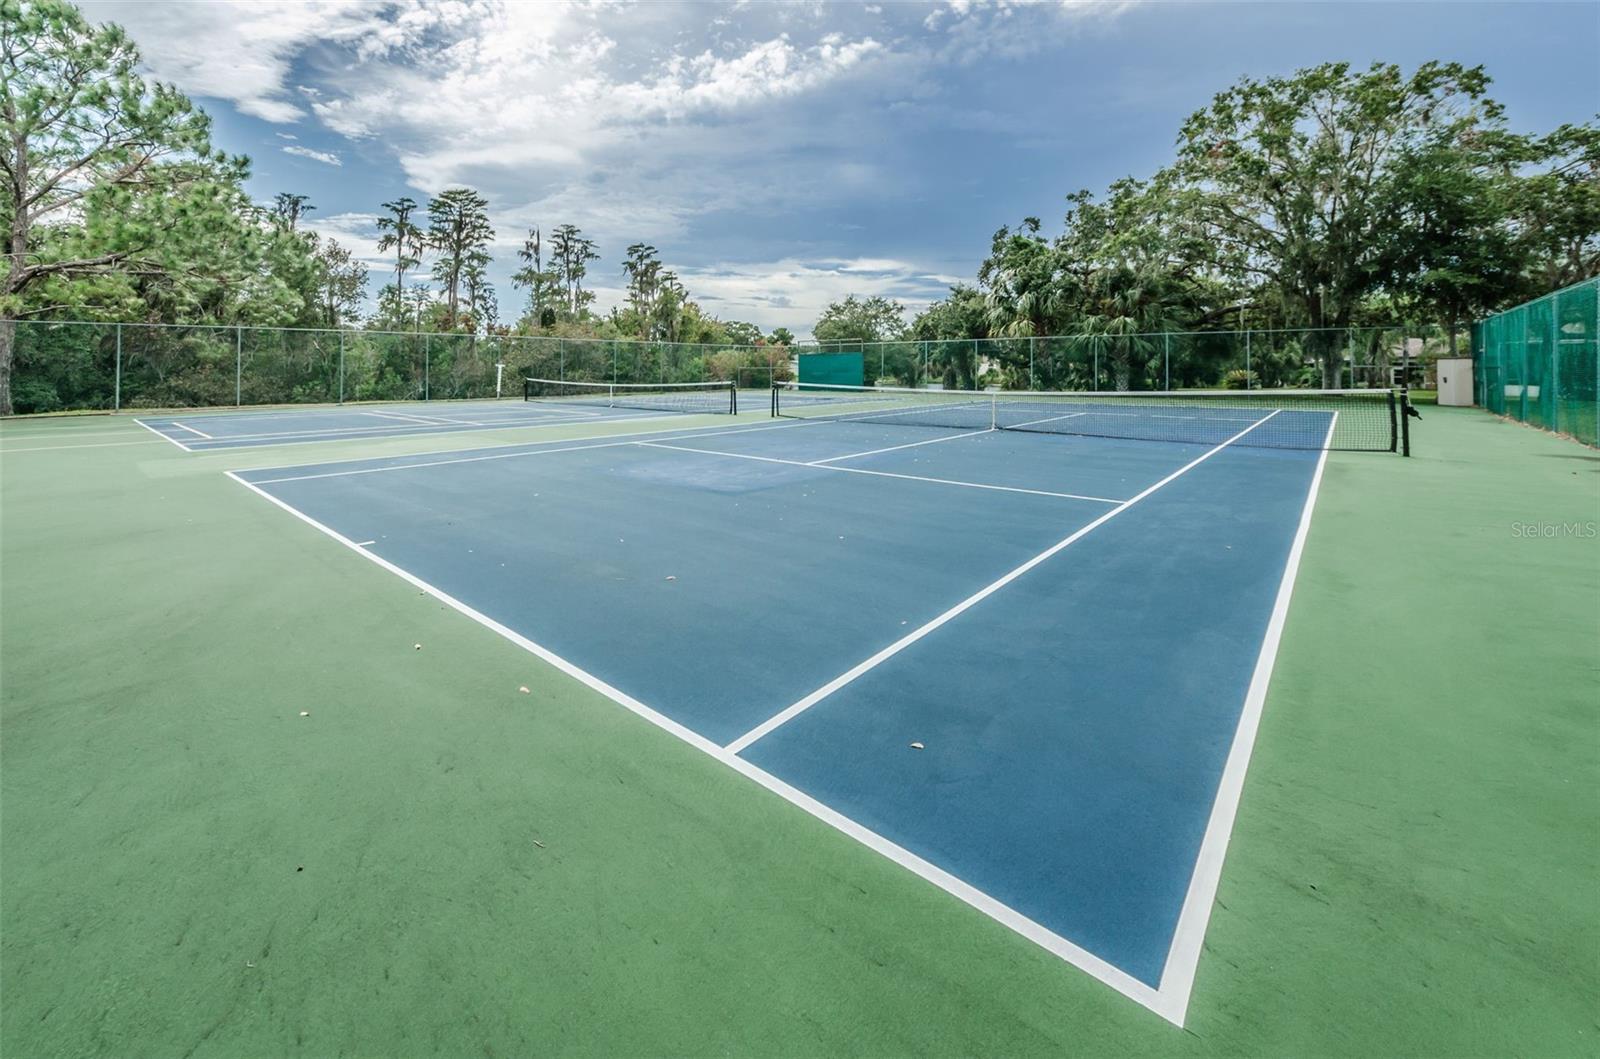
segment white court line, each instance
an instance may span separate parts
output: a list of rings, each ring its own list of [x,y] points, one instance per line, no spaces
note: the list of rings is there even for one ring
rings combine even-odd
[[[430,423],[401,421],[377,426],[355,427],[327,427],[315,429],[265,432],[246,434],[226,434],[213,439],[225,442],[287,438],[305,438],[313,440],[324,440],[325,435],[350,435],[387,432],[396,436],[414,436],[425,432],[414,429],[397,435],[406,427],[449,427],[457,421],[440,421]],[[531,421],[526,423],[512,424],[487,423],[481,425],[493,429],[508,428],[513,425],[541,426],[556,425],[540,421]],[[451,433],[466,432],[441,429],[433,432],[440,433]]]
[[[188,426],[175,420],[169,420],[170,425],[190,432],[203,439],[212,440],[212,435],[207,434],[196,429]]]
[[[370,433],[398,437],[418,436],[431,433],[446,434],[467,433],[473,431],[445,429],[455,421],[442,421],[432,424],[398,422],[391,425],[364,427],[344,427],[223,435],[213,440],[226,443],[287,438],[298,439],[303,438],[310,442],[326,440],[341,440],[343,436]],[[664,414],[633,416],[595,420],[583,419],[553,419],[547,416],[536,416],[528,419],[480,423],[481,428],[491,430],[532,429],[575,425],[592,422],[615,423],[652,421],[664,418]],[[404,426],[425,426],[436,426],[442,429],[428,431],[420,430],[403,431]],[[224,444],[208,447],[202,451],[233,447],[247,448],[252,446]]]
[[[28,434],[13,432],[25,429],[19,426],[8,429],[0,429],[0,442],[32,440],[60,440],[64,437],[114,436],[127,434],[126,429],[76,429],[70,426],[65,426],[42,433]],[[76,417],[79,422],[86,417]]]
[[[435,426],[444,425],[446,421],[431,417],[401,413],[374,411],[364,411],[357,414],[368,416],[395,420],[417,424]]]
[[[489,448],[495,451],[514,449],[519,451],[505,454],[501,458],[522,454],[527,446],[560,444],[566,441],[591,440],[581,438],[563,439],[517,441],[479,447],[430,450],[388,457],[356,456],[316,461],[315,466],[332,466],[355,463],[370,463],[377,459],[391,459],[455,454],[463,452],[482,452]],[[595,420],[591,423],[560,421],[509,426],[502,429],[538,429],[593,425],[609,427],[617,424],[652,423],[686,418],[669,414],[648,414],[639,416]],[[598,438],[628,438],[658,434],[681,434],[686,438],[721,425],[713,422],[698,426],[690,425],[594,435]],[[255,473],[261,471],[313,466],[303,459],[296,462],[263,467],[241,469],[241,473]],[[747,426],[752,430],[803,425],[807,424],[790,420],[770,427]],[[207,453],[233,448],[251,448],[251,446],[212,446],[200,451]],[[470,433],[472,431],[440,431],[445,436]],[[418,432],[415,436],[431,436],[432,432],[426,433]],[[738,422],[745,421],[741,417],[729,417]],[[739,432],[719,430],[715,433]]]
[[[516,447],[519,451],[413,463],[381,466],[259,480],[256,484],[264,484],[388,472],[466,463],[493,461],[545,454],[638,445],[642,443],[631,439],[639,435],[667,433],[682,434],[687,428],[678,427],[651,431],[636,431],[619,439],[535,449]],[[684,435],[684,439],[689,440],[701,437],[781,429],[810,425],[804,422],[791,422],[778,425],[711,431]],[[373,456],[360,459],[334,462],[371,462]],[[573,439],[582,442],[586,439]]]
[[[923,482],[967,488],[1114,504],[1122,504],[1122,500],[1085,495],[916,475],[785,459],[675,445],[662,442],[634,442],[640,446],[785,465],[828,471]],[[698,440],[695,436],[676,440]]]
[[[1073,418],[1089,414],[1088,412],[1076,412],[1028,421],[1018,424],[1012,424],[1008,425],[1007,429],[1019,429],[1027,426]]]
[[[157,443],[149,440],[103,443],[95,443],[80,445],[39,446],[16,448],[0,448],[0,454],[42,451],[58,451],[107,447],[120,447],[132,445],[148,445]],[[172,439],[163,437],[163,440],[172,441]]]
[[[1273,412],[1105,513],[910,633],[869,657],[728,744],[725,748],[731,753],[737,754],[867,672],[942,626],[988,597],[1224,449],[1277,414]]]
[[[831,827],[862,844],[1173,1023],[1182,1026],[1183,1010],[1174,1008],[1160,992],[957,877],[815,799],[648,706],[560,656],[363,547],[230,471],[227,476],[305,523],[600,694],[730,768]]]
[[[1219,784],[1197,859],[1160,980],[1160,992],[1180,1018],[1187,1008],[1206,930],[1213,905],[1274,666],[1337,419],[1335,411],[1313,475],[1235,733]]]
[[[176,439],[166,434],[147,423],[141,419],[135,418],[133,421],[150,432],[178,447],[186,452],[190,452],[194,451]]]
[[[945,442],[993,432],[992,428],[987,428],[899,445],[853,453],[809,462],[812,466],[821,466],[833,462],[889,452],[915,447]]]

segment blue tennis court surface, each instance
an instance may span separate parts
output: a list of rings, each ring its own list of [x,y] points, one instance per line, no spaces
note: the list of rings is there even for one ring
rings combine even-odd
[[[1321,453],[1246,447],[1237,435],[1218,444],[1187,444],[830,422],[729,422],[722,427],[235,473],[237,479],[898,862],[1175,1022],[1182,1019],[1321,462]]]
[[[144,417],[135,421],[175,444],[191,451],[463,432],[513,428],[556,426],[657,418],[671,413],[638,409],[571,406],[503,399],[490,401],[434,402],[341,407],[185,414]]]

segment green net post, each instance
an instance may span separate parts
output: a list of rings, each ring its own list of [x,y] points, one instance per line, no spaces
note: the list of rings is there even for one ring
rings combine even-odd
[[[431,359],[431,347],[429,335],[424,333],[424,376],[423,401],[429,400],[430,391]]]
[[[122,374],[122,324],[118,322],[115,326],[115,364],[114,387],[114,411],[120,411],[121,384]]]
[[[1031,392],[1036,389],[1035,376],[1035,348],[1036,340],[1034,336],[1030,336],[1028,340],[1029,356],[1029,381],[1028,388]]]
[[[1163,377],[1164,383],[1163,388],[1166,392],[1171,390],[1171,376],[1170,372],[1171,364],[1170,333],[1163,333]]]
[[[235,329],[236,363],[236,385],[235,404],[238,408],[242,403],[242,328],[236,324]]]
[[[1253,388],[1251,380],[1251,332],[1247,330],[1245,334],[1245,377],[1246,389]]]
[[[345,333],[341,328],[338,333],[338,403],[342,405],[344,401],[345,383]]]

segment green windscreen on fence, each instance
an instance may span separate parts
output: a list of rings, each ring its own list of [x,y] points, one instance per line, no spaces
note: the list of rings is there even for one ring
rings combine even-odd
[[[862,352],[851,352],[802,354],[798,358],[798,379],[801,384],[811,383],[827,385],[864,386],[864,358]]]
[[[1491,412],[1572,437],[1590,446],[1600,446],[1600,277],[1567,288],[1490,317],[1473,326],[1474,384],[1478,403]]]

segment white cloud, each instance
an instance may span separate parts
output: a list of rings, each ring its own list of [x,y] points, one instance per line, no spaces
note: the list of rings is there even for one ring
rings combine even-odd
[[[750,321],[769,331],[778,326],[790,326],[802,340],[811,338],[807,328],[830,303],[855,295],[885,297],[907,306],[907,321],[931,302],[944,296],[955,277],[941,275],[910,262],[884,259],[837,259],[807,260],[788,258],[767,262],[727,263],[678,270],[689,290],[707,310],[722,318]]]
[[[393,258],[389,253],[379,250],[377,245],[381,234],[377,226],[377,215],[351,212],[318,217],[314,213],[301,219],[301,227],[325,238],[334,240],[349,250],[355,258],[367,264],[372,274],[369,295],[375,294],[377,289],[385,282],[385,274],[392,278]]]
[[[337,153],[322,151],[296,145],[281,147],[283,153],[316,161],[333,166],[342,166],[342,161]]]
[[[733,4],[719,9],[677,4],[525,3],[490,0],[241,0],[195,4],[149,4],[86,0],[89,17],[122,22],[139,43],[150,71],[192,94],[230,101],[243,114],[281,123],[314,120],[331,132],[390,153],[418,199],[458,183],[476,187],[490,199],[498,268],[506,263],[529,225],[577,224],[602,245],[596,290],[605,305],[621,247],[639,239],[659,245],[665,259],[693,262],[679,272],[712,312],[772,326],[810,322],[828,302],[850,293],[883,294],[917,307],[942,294],[950,276],[897,259],[857,256],[828,240],[863,237],[839,216],[821,231],[782,228],[785,219],[847,209],[860,216],[908,197],[921,177],[884,150],[920,130],[962,128],[967,102],[948,97],[940,67],[1025,53],[1097,16],[1116,14],[1126,4],[1099,0],[1023,6],[1008,0],[952,0],[937,7]],[[371,218],[353,212],[315,223],[381,271]],[[744,218],[766,222],[747,239],[779,244],[766,264],[704,265],[705,260],[744,258],[737,228]],[[302,147],[286,131],[285,153],[341,166],[340,152]],[[724,233],[717,247],[702,249],[711,231]]]
[[[138,44],[146,66],[159,79],[174,82],[188,93],[232,102],[241,113],[276,123],[295,122],[306,113],[290,96],[289,80],[295,59],[318,44],[349,44],[370,58],[416,44],[432,27],[461,23],[462,10],[476,5],[459,0],[443,5],[425,4],[420,0],[375,4],[360,0],[252,0],[228,3],[144,3],[113,0],[84,0],[79,5],[91,21],[113,21],[125,26]]]

